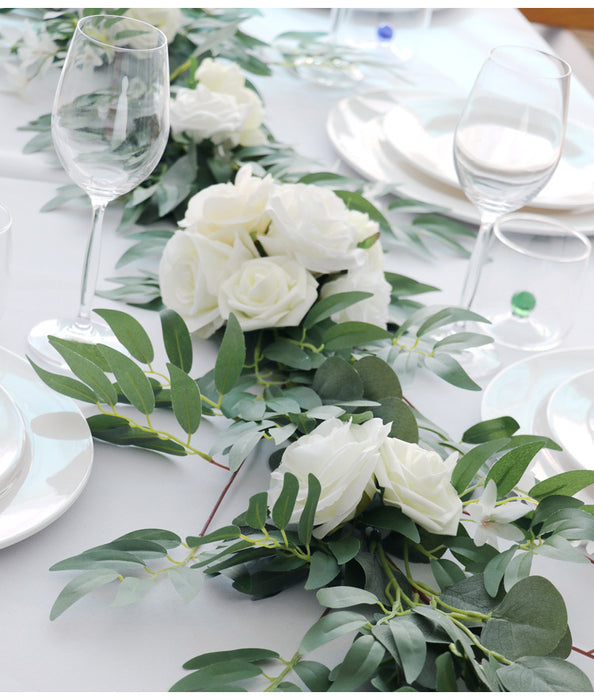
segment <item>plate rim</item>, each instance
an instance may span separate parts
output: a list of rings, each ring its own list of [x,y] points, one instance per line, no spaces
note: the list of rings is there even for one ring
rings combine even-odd
[[[12,364],[2,376],[13,375],[30,382],[48,398],[54,398],[60,411],[79,415],[86,426],[86,435],[76,439],[87,443],[80,453],[86,455],[84,465],[75,484],[67,496],[55,500],[44,508],[42,515],[17,531],[12,531],[7,534],[2,534],[2,516],[5,511],[15,506],[19,507],[19,497],[25,485],[37,480],[38,476],[32,467],[35,459],[35,445],[31,447],[31,461],[21,482],[17,484],[9,501],[0,508],[0,549],[16,544],[39,532],[54,522],[66,512],[80,496],[89,479],[92,469],[94,457],[94,444],[92,435],[82,411],[72,398],[59,394],[43,383],[25,359],[8,349],[0,346],[0,368],[3,357],[8,356]],[[30,424],[33,417],[19,404],[19,400],[7,388],[7,393],[11,395],[22,416],[26,427],[27,441],[33,443],[36,438],[31,436]],[[61,462],[56,469],[56,474],[64,466]],[[47,492],[44,492],[40,500],[47,500]]]

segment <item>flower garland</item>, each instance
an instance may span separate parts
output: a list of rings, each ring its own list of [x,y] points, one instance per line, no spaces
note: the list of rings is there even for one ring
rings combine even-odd
[[[386,231],[387,220],[359,192],[335,191],[298,177],[286,165],[290,158],[266,134],[261,103],[235,67],[211,57],[209,39],[187,52],[191,34],[167,15],[152,18],[168,26],[186,58],[172,61],[176,78],[186,73],[187,84],[173,89],[171,143],[155,175],[125,201],[123,224],[150,223],[172,214],[180,223],[176,232],[156,232],[125,258],[138,259],[154,248],[161,258],[154,286],[168,308],[160,312],[167,369],[156,368],[153,343],[138,321],[122,311],[98,310],[128,352],[51,339],[75,376],[61,376],[32,365],[49,387],[98,407],[88,420],[95,438],[180,455],[198,455],[235,473],[263,440],[278,449],[270,454],[271,477],[268,490],[251,496],[247,510],[218,531],[185,537],[160,529],[139,530],[55,564],[54,571],[81,571],[61,591],[50,614],[54,620],[84,595],[104,585],[115,586],[118,605],[141,600],[158,579],[166,577],[187,602],[197,594],[206,577],[228,576],[238,591],[261,599],[299,584],[314,592],[326,613],[309,629],[290,661],[269,649],[242,649],[197,656],[183,666],[189,672],[172,689],[196,691],[251,689],[259,682],[267,690],[351,691],[371,686],[374,690],[498,691],[592,690],[587,677],[566,660],[572,648],[564,601],[549,580],[529,574],[536,554],[572,561],[588,561],[576,544],[594,540],[594,509],[574,496],[594,481],[592,471],[577,470],[537,482],[528,475],[531,461],[541,449],[559,449],[546,437],[517,435],[518,423],[506,417],[474,425],[456,442],[416,411],[403,396],[399,380],[400,358],[424,365],[456,384],[474,389],[451,355],[452,347],[485,341],[477,337],[435,336],[447,323],[476,316],[462,309],[423,307],[407,298],[430,288],[402,276],[384,273],[379,234]],[[202,338],[221,333],[214,370],[197,379],[191,373],[193,358],[191,333]],[[233,419],[206,455],[191,446],[203,415]],[[345,636],[345,658],[333,669],[304,657],[331,640]],[[170,408],[185,436],[181,438],[153,427],[149,417],[156,407]],[[413,576],[411,563],[425,562],[431,583]],[[119,413],[122,402],[138,409],[140,419]],[[72,14],[58,13],[51,21],[72,22]],[[337,183],[340,179],[328,174],[313,180]],[[39,147],[48,132],[37,123]],[[138,283],[130,283],[123,295],[139,291]],[[26,68],[35,64],[19,48]],[[219,454],[227,457],[227,466],[214,461]]]

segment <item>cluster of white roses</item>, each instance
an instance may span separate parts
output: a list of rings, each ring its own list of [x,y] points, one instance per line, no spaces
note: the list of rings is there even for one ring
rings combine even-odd
[[[163,304],[181,314],[191,331],[199,337],[208,337],[226,322],[232,312],[244,331],[266,328],[298,325],[317,298],[345,291],[366,291],[374,295],[332,316],[336,323],[351,320],[364,321],[385,327],[387,323],[391,289],[384,276],[382,248],[377,241],[369,247],[360,247],[362,242],[376,235],[377,225],[361,212],[349,210],[341,199],[329,189],[307,184],[278,184],[268,175],[263,178],[255,177],[248,165],[238,171],[235,183],[215,184],[192,197],[179,229],[167,243],[160,262],[159,275]]]
[[[291,522],[297,525],[307,499],[309,473],[314,474],[320,483],[321,491],[315,517],[313,535],[319,539],[351,519],[370,502],[378,490],[382,489],[384,504],[397,507],[427,531],[444,535],[455,535],[462,513],[462,503],[450,480],[457,458],[454,453],[444,461],[437,453],[399,439],[388,437],[391,426],[377,417],[362,424],[352,424],[333,418],[323,422],[314,430],[287,447],[278,468],[272,473],[268,493],[268,501],[271,508],[278,498],[282,489],[285,471],[293,473],[299,481],[299,491]]]
[[[261,128],[265,114],[262,102],[256,93],[245,85],[245,77],[239,66],[234,63],[225,63],[216,59],[206,58],[201,63],[194,76],[198,83],[195,89],[180,87],[172,88],[172,98],[170,104],[170,116],[172,135],[179,139],[187,138],[197,142],[208,139],[217,144],[223,144],[230,147],[259,145],[265,142],[266,138]]]

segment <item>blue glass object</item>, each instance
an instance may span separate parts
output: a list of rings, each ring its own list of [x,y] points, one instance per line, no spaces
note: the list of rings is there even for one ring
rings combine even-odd
[[[378,27],[377,32],[378,39],[381,41],[388,41],[392,39],[393,35],[393,30],[391,26],[387,24],[383,24]]]

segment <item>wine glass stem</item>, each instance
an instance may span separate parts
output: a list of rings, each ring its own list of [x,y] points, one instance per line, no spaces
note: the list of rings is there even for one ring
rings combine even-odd
[[[90,319],[92,302],[94,296],[100,260],[101,238],[104,214],[109,200],[91,196],[92,212],[92,221],[90,235],[88,241],[84,263],[82,276],[80,302],[78,314],[76,321],[76,326],[82,329],[90,327],[91,323]]]
[[[483,216],[477,236],[476,242],[471,255],[461,295],[460,306],[467,309],[470,309],[476,293],[483,265],[486,259],[491,240],[493,225],[497,217]]]

